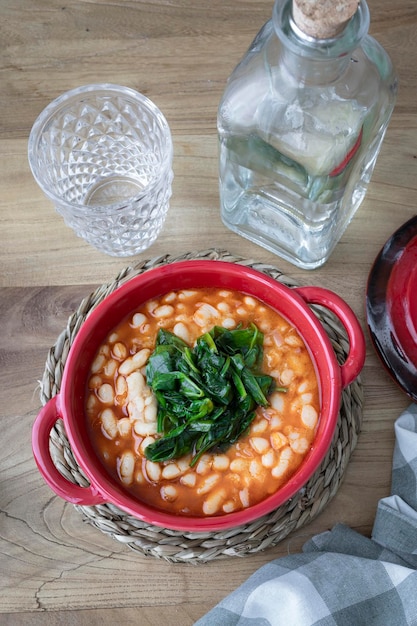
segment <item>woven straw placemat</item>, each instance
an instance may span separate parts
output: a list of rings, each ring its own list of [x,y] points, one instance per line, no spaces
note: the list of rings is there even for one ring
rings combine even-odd
[[[194,533],[161,528],[136,519],[111,504],[92,506],[75,506],[87,522],[139,553],[175,562],[203,563],[216,559],[252,554],[277,544],[289,534],[307,524],[318,515],[337,492],[361,428],[363,397],[362,382],[358,377],[343,393],[336,431],[330,448],[321,465],[302,490],[286,503],[267,515],[249,524],[221,531]],[[111,283],[102,285],[80,303],[79,307],[70,317],[66,326],[49,352],[41,384],[40,396],[43,404],[59,392],[64,367],[69,349],[79,329],[89,312],[109,294],[126,281],[154,267],[182,260],[201,259],[221,260],[249,266],[258,270],[290,287],[296,286],[296,282],[283,274],[275,267],[235,256],[223,250],[210,249],[195,253],[191,252],[175,258],[168,255],[144,261],[132,267],[127,267]],[[88,486],[88,481],[75,460],[63,427],[62,420],[58,420],[50,435],[51,453],[54,464],[67,479],[81,486]],[[339,321],[326,308],[314,306],[313,310],[321,321],[329,336],[340,364],[344,361],[349,349],[349,345],[346,334]]]

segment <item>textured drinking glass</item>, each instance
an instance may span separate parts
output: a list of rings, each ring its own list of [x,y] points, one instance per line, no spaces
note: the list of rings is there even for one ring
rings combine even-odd
[[[120,257],[134,255],[146,249],[155,241],[163,226],[169,205],[173,175],[172,170],[172,138],[166,119],[151,100],[130,88],[108,84],[93,84],[74,89],[63,94],[48,105],[35,121],[29,137],[28,153],[30,166],[35,179],[43,191],[76,234],[104,253]]]

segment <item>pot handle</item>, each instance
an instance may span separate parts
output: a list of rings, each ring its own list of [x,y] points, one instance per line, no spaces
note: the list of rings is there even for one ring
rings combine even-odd
[[[340,366],[342,387],[345,388],[355,380],[359,374],[365,362],[366,350],[365,337],[359,322],[350,306],[340,297],[332,291],[316,286],[310,286],[306,287],[298,287],[293,289],[309,304],[316,304],[321,305],[327,308],[336,315],[344,327],[347,333],[349,341],[349,351],[344,364]]]
[[[49,447],[49,438],[51,430],[54,425],[60,417],[59,411],[58,394],[48,401],[46,405],[40,411],[35,420],[32,431],[32,448],[34,457],[39,470],[49,487],[59,496],[73,504],[91,506],[106,502],[99,492],[92,486],[82,487],[73,483],[65,478],[58,470],[52,460]]]

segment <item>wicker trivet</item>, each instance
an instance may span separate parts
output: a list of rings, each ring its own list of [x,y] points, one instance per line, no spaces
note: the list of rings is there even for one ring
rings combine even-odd
[[[361,425],[363,396],[360,378],[343,391],[341,407],[336,430],[331,447],[321,465],[302,491],[298,492],[292,499],[274,511],[249,524],[222,531],[194,533],[166,529],[145,523],[125,513],[111,504],[92,506],[75,506],[86,521],[136,551],[172,562],[202,563],[215,559],[252,554],[279,543],[291,532],[304,526],[317,516],[336,493],[357,440]],[[154,267],[182,260],[201,259],[220,260],[237,263],[254,268],[291,287],[296,286],[296,282],[284,275],[275,267],[237,257],[223,250],[210,249],[196,253],[191,252],[175,258],[168,255],[139,263],[122,271],[112,283],[103,285],[82,301],[76,312],[71,315],[66,326],[49,352],[41,385],[41,400],[44,404],[59,391],[64,367],[68,352],[74,338],[89,312],[109,294],[126,281]],[[56,466],[67,479],[85,487],[88,482],[73,455],[64,430],[62,420],[58,420],[50,436],[52,458]],[[320,307],[312,307],[328,333],[339,361],[344,362],[348,349],[348,341],[345,332],[340,323],[329,311]]]

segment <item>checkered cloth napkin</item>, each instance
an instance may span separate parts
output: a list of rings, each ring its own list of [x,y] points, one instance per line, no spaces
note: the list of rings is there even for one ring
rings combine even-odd
[[[395,422],[396,441],[393,459],[392,482],[392,495],[379,501],[371,540],[340,524],[328,531],[314,537],[304,546],[302,553],[274,560],[260,568],[245,582],[196,623],[197,626],[417,626],[417,405],[413,404]]]

